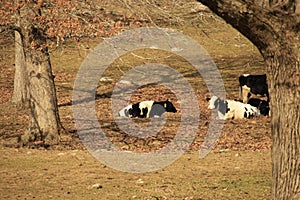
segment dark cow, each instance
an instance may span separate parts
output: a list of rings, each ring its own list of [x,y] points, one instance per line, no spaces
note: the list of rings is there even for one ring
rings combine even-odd
[[[265,116],[268,116],[270,112],[269,102],[267,101],[255,98],[250,98],[248,102],[248,104],[249,104],[259,109],[261,114]]]
[[[173,113],[177,112],[177,111],[173,104],[168,100],[159,102],[155,102],[155,101],[150,100],[148,101],[144,101],[134,104],[126,106],[126,107],[119,111],[119,116],[124,117],[136,118],[135,117],[141,118],[145,118],[160,117],[163,113],[168,112],[173,112]]]
[[[267,101],[269,101],[269,95],[267,81],[266,74],[260,75],[254,75],[244,74],[239,77],[240,95],[241,100],[242,98],[243,103],[248,103],[248,101],[252,93],[253,94],[258,95],[265,96],[267,97]]]
[[[208,109],[217,109],[218,111],[218,118],[223,120],[230,119],[236,119],[249,118],[258,117],[260,114],[259,110],[255,107],[248,104],[245,104],[241,102],[232,100],[223,100],[216,96],[212,96],[211,99],[207,99],[210,103],[208,107]]]

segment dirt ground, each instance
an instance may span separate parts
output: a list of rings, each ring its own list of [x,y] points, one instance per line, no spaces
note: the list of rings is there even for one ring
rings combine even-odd
[[[168,119],[163,129],[153,136],[145,138],[138,138],[128,135],[118,127],[111,113],[111,95],[115,85],[125,72],[140,64],[154,62],[171,66],[179,72],[189,81],[195,92],[200,110],[199,124],[195,138],[185,154],[173,163],[155,172],[141,173],[127,173],[113,169],[94,158],[78,138],[72,111],[72,98],[73,86],[77,73],[84,58],[101,40],[95,40],[78,44],[69,44],[64,47],[51,51],[51,58],[57,91],[60,117],[63,125],[71,134],[62,136],[62,144],[48,149],[40,148],[34,145],[20,148],[18,140],[28,125],[28,111],[15,108],[10,102],[13,90],[14,60],[13,41],[11,37],[1,37],[0,42],[0,152],[0,199],[139,199],[175,199],[270,199],[271,175],[270,146],[271,142],[270,117],[226,121],[216,147],[204,158],[199,158],[199,151],[206,135],[211,117],[205,99],[209,93],[204,81],[191,65],[177,56],[165,52],[150,50],[140,50],[117,59],[106,71],[103,77],[110,78],[98,83],[95,103],[98,120],[104,132],[113,144],[126,151],[132,151],[142,153],[158,150],[164,147],[173,140],[177,133],[182,113],[176,94],[169,89],[159,85],[150,85],[137,89],[131,97],[131,103],[151,99],[158,101],[168,99],[173,102],[179,112],[166,115]],[[263,60],[255,47],[246,39],[220,19],[205,11],[204,15],[188,23],[177,25],[164,23],[159,25],[177,30],[189,36],[199,43],[211,55],[221,74],[225,86],[228,99],[238,99],[238,76],[245,73],[254,74],[261,74],[265,71]],[[150,123],[148,119],[136,119],[136,123],[142,127]],[[191,12],[186,17],[194,17],[195,13]]]

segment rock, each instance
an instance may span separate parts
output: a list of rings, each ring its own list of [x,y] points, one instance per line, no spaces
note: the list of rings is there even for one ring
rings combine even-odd
[[[242,155],[240,153],[236,153],[235,156],[236,157],[240,157]]]
[[[145,183],[144,182],[141,178],[137,180],[136,183],[141,184]]]
[[[114,80],[112,78],[106,77],[101,77],[99,81],[102,82],[111,82]]]
[[[92,184],[94,185],[87,187],[90,189],[100,189],[104,187],[99,183],[95,183],[97,184]]]

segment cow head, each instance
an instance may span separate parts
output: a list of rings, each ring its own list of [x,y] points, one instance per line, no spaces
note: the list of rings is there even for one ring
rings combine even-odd
[[[174,105],[167,99],[168,100],[164,101],[163,107],[165,108],[166,112],[171,112],[176,113],[177,111]]]
[[[207,98],[207,99],[209,102],[208,110],[209,109],[215,109],[217,106],[220,100],[221,99],[216,96],[212,96],[211,98]]]
[[[269,115],[270,110],[269,103],[266,101],[262,101],[259,107],[260,113],[265,116]]]

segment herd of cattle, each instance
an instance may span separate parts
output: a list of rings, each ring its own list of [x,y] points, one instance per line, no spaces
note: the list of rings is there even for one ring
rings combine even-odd
[[[240,97],[241,101],[231,100],[224,100],[216,96],[212,96],[211,98],[206,98],[209,103],[208,109],[217,109],[219,119],[234,119],[251,118],[256,117],[261,115],[268,116],[270,115],[269,99],[269,95],[267,82],[266,75],[254,75],[244,74],[239,77]],[[119,116],[123,117],[138,118],[145,118],[160,117],[163,113],[168,112],[177,112],[176,108],[169,100],[158,102],[153,101],[143,101],[135,104],[129,105],[119,111]],[[253,95],[262,96],[266,96],[268,100],[264,100],[257,98],[249,98]]]

